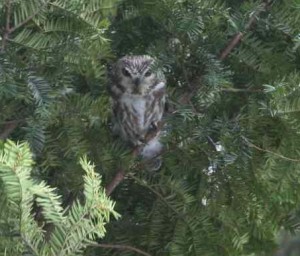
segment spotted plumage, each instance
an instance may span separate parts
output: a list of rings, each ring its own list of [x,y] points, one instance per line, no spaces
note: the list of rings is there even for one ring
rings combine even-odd
[[[143,145],[142,152],[146,152],[154,151],[153,154],[158,153],[153,150],[149,150],[150,145],[156,145],[161,151],[161,144],[159,142],[160,123],[163,115],[165,102],[165,81],[163,75],[157,70],[153,69],[154,59],[146,55],[141,56],[126,56],[118,60],[115,65],[112,72],[112,82],[109,88],[113,103],[113,131],[117,134],[124,140],[128,142],[133,146],[139,146]],[[149,140],[147,136],[153,129],[155,136]]]

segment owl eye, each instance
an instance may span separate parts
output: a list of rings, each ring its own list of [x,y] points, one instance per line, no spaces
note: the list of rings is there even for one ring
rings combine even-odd
[[[122,70],[123,75],[129,77],[131,77],[131,75],[124,67]]]
[[[151,76],[152,72],[151,71],[147,71],[145,74],[146,78],[147,77]]]

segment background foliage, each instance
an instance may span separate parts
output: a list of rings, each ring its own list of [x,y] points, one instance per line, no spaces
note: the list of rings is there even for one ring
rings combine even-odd
[[[0,138],[28,141],[35,161],[32,176],[58,188],[65,205],[71,205],[75,196],[82,197],[82,169],[78,164],[78,158],[86,154],[96,165],[97,172],[102,175],[104,184],[109,184],[120,168],[126,169],[126,177],[111,195],[122,218],[109,223],[106,236],[99,244],[113,245],[86,248],[85,255],[136,255],[130,248],[138,248],[148,255],[192,256],[197,255],[275,255],[290,255],[293,249],[276,250],[280,233],[285,238],[289,232],[297,232],[299,220],[299,166],[300,124],[299,120],[300,4],[298,0],[255,1],[225,0],[144,0],[105,1],[87,0],[65,1],[29,0],[25,1],[7,0],[0,3],[1,15],[0,110]],[[155,55],[168,80],[169,110],[165,117],[166,123],[164,140],[163,166],[158,173],[147,173],[122,142],[112,137],[110,129],[110,105],[106,89],[108,82],[107,69],[114,60],[126,54],[146,54]],[[231,43],[234,47],[224,56],[224,51]],[[241,40],[234,45],[233,38]],[[1,247],[10,247],[8,242]]]

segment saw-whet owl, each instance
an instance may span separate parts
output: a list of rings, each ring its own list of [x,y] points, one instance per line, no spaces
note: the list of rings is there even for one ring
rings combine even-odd
[[[113,104],[113,132],[132,145],[140,147],[140,154],[146,159],[150,159],[161,153],[162,145],[159,141],[160,131],[160,125],[164,112],[166,92],[166,84],[163,74],[159,71],[153,68],[154,64],[154,59],[146,55],[138,56],[126,56],[118,60],[114,66],[112,72],[111,83],[109,89]],[[154,131],[155,136],[149,139],[147,135]]]

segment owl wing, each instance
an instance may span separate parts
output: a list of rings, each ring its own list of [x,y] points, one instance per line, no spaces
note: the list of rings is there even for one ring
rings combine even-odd
[[[148,128],[146,136],[147,140],[154,137],[158,135],[161,129],[162,124],[161,122],[165,108],[165,102],[166,92],[165,87],[166,89],[165,81],[159,81],[153,85],[150,92],[150,96],[151,100],[149,104],[148,108],[145,114],[145,120],[148,120]]]

